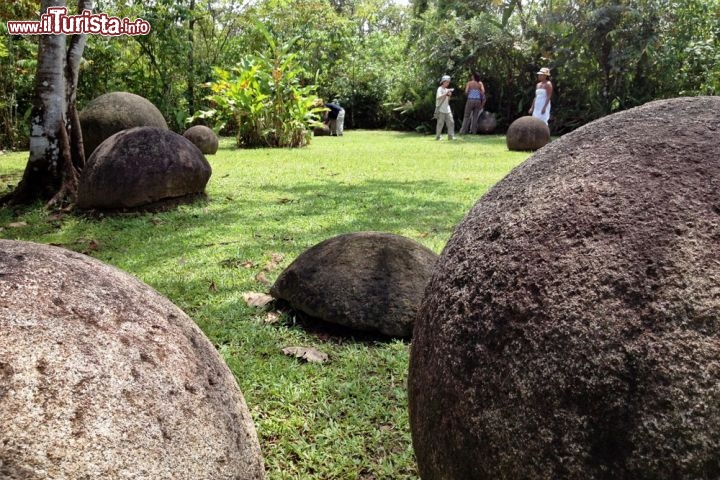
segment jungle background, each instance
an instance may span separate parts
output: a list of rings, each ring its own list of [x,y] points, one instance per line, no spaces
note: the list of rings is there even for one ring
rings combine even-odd
[[[325,100],[338,100],[346,109],[346,128],[430,131],[437,79],[444,74],[453,75],[453,86],[461,88],[473,70],[480,72],[488,93],[486,109],[495,114],[500,131],[526,112],[532,100],[537,68],[550,66],[555,89],[551,130],[558,136],[599,117],[657,99],[691,95],[718,95],[720,86],[720,0],[414,0],[409,3],[386,0],[157,0],[145,2],[98,0],[93,10],[131,19],[141,18],[151,23],[150,35],[114,37],[88,36],[77,91],[79,108],[106,91],[128,91],[144,96],[160,109],[172,129],[181,133],[192,122],[202,124],[205,118],[197,113],[213,108],[211,86],[239,71],[263,75],[305,94],[310,90]],[[37,37],[7,35],[6,20],[39,20],[39,0],[17,0],[0,4],[0,150],[27,150],[37,62]],[[453,97],[454,115],[462,115],[463,95]],[[222,133],[231,133],[238,127],[229,122]]]

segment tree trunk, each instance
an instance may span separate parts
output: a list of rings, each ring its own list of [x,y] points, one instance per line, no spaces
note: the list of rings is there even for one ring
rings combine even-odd
[[[9,203],[18,204],[29,203],[39,200],[48,201],[48,207],[73,203],[77,190],[78,175],[84,164],[84,157],[81,131],[75,103],[80,62],[85,44],[85,34],[71,37],[69,49],[66,35],[42,35],[39,39],[39,46],[35,103],[31,119],[30,154],[22,179],[14,191],[0,199],[0,204]],[[66,6],[66,0],[41,0],[42,13],[46,13],[48,8]],[[92,9],[92,0],[78,0],[79,10]]]
[[[191,0],[189,8],[190,12],[188,39],[189,43],[188,60],[187,85],[187,94],[189,111],[194,114],[196,110],[195,101],[195,85],[196,81],[195,76],[195,63],[194,48],[195,26],[196,20],[195,13],[196,5],[195,0]]]

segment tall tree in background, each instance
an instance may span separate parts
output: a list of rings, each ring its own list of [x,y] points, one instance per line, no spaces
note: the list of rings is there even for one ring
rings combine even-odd
[[[66,35],[42,35],[39,40],[38,63],[36,79],[36,93],[31,125],[29,158],[21,181],[14,191],[0,199],[0,203],[28,203],[38,200],[49,200],[48,206],[64,205],[73,201],[77,190],[78,174],[84,166],[85,161],[82,142],[82,135],[76,105],[76,95],[80,63],[86,40],[86,35],[77,35],[70,37],[69,45]],[[44,15],[49,7],[66,7],[66,0],[41,0],[41,10]],[[92,9],[92,0],[78,0],[78,13]]]

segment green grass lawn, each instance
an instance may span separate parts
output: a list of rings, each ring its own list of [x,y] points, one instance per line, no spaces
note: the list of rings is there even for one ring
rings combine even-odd
[[[371,230],[405,235],[440,253],[455,227],[480,196],[530,154],[507,151],[503,136],[466,136],[454,142],[408,133],[351,130],[343,137],[317,137],[308,148],[293,150],[237,150],[230,139],[223,139],[217,155],[207,157],[213,168],[207,200],[166,212],[89,218],[74,214],[58,215],[44,211],[41,205],[18,209],[0,209],[0,237],[58,245],[93,256],[132,274],[158,290],[192,317],[216,346],[235,375],[256,423],[269,479],[396,479],[417,478],[408,422],[406,389],[408,354],[407,342],[371,340],[305,330],[297,318],[285,314],[276,319],[266,310],[247,306],[241,295],[246,292],[268,292],[269,285],[290,262],[310,246],[337,234]],[[0,195],[18,182],[29,154],[25,152],[0,155]],[[312,346],[330,355],[328,364],[303,363],[280,352],[287,346]]]

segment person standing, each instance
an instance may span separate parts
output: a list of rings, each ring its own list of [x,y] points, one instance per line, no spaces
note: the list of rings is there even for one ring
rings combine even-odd
[[[437,90],[436,95],[436,107],[435,112],[437,120],[436,131],[436,140],[440,140],[442,132],[444,126],[447,125],[448,139],[453,140],[455,139],[454,132],[454,121],[451,109],[449,104],[449,100],[452,95],[454,89],[449,88],[451,77],[445,74],[441,79],[440,85]]]
[[[553,86],[550,80],[550,68],[543,67],[537,72],[538,82],[536,85],[535,96],[528,113],[541,120],[547,124],[550,117],[551,103],[551,99],[553,92]]]
[[[470,79],[466,84],[465,91],[467,97],[462,125],[460,130],[460,134],[465,134],[469,132],[473,134],[477,133],[477,125],[478,119],[484,108],[485,98],[485,89],[483,84],[480,80],[480,76],[478,72],[473,72]]]
[[[329,109],[327,120],[331,136],[343,136],[345,111],[341,105],[336,101],[327,103],[324,106]]]

